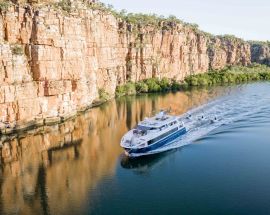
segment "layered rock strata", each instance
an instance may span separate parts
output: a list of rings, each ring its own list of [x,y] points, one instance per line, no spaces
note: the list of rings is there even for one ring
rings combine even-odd
[[[264,64],[268,66],[270,66],[270,44],[268,43],[264,43],[256,42],[251,44],[251,54],[252,52],[251,58],[252,62],[255,62],[260,64]]]
[[[38,123],[43,124],[45,118],[50,123],[56,122],[75,114],[78,110],[82,110],[92,105],[99,97],[98,93],[99,89],[103,89],[111,95],[114,94],[116,86],[131,81],[137,81],[148,78],[155,77],[160,78],[164,77],[182,80],[188,75],[206,72],[210,69],[218,69],[237,64],[248,65],[251,59],[250,46],[247,42],[226,38],[210,38],[204,34],[197,31],[188,26],[179,24],[170,29],[162,30],[149,26],[144,27],[138,32],[132,31],[132,26],[108,13],[97,10],[83,9],[68,14],[49,6],[38,8],[27,6],[22,7],[12,5],[5,11],[1,11],[0,23],[0,127],[12,127],[3,130],[9,132],[14,128],[19,129],[27,122],[31,125]],[[8,126],[4,122],[8,122]]]

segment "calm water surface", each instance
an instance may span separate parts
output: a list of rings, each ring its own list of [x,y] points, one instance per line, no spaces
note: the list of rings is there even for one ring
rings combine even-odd
[[[40,214],[50,215],[99,214],[244,214],[270,214],[270,83],[254,83],[240,86],[219,87],[207,89],[195,89],[185,92],[172,93],[161,95],[148,95],[118,99],[91,110],[75,119],[62,124],[50,127],[45,127],[9,137],[2,137],[0,184],[0,215],[17,214],[33,215]],[[124,156],[119,144],[122,135],[135,125],[139,121],[156,110],[169,107],[170,105],[176,114],[182,114],[192,109],[193,118],[187,125],[191,132],[178,143],[189,143],[188,145],[160,154],[138,159],[129,159]],[[200,123],[197,118],[202,115],[209,119],[213,116],[218,116],[218,122],[214,124]]]

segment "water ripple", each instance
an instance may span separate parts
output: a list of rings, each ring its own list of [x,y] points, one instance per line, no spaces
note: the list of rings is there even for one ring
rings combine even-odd
[[[181,147],[192,143],[197,140],[204,138],[212,131],[223,126],[229,125],[238,122],[237,128],[242,128],[253,127],[255,123],[263,123],[266,116],[269,117],[270,110],[269,106],[270,96],[263,88],[265,84],[258,84],[256,93],[254,90],[254,85],[252,86],[247,85],[229,95],[224,96],[199,107],[193,109],[182,115],[182,118],[188,131],[187,133],[175,141],[163,147],[145,154],[137,154],[133,156],[139,156],[153,154]],[[219,131],[213,134],[227,133],[225,131]],[[191,118],[187,117],[191,114]],[[254,123],[250,123],[251,120]]]

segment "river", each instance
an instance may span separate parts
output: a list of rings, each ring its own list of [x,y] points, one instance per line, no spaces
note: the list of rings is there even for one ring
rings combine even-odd
[[[105,214],[240,214],[270,214],[270,155],[270,82],[259,82],[250,84],[194,89],[183,92],[123,97],[106,103],[62,124],[48,127],[43,127],[20,134],[1,138],[2,145],[0,180],[0,215],[16,214],[31,215],[42,214],[46,215]],[[129,159],[125,157],[119,143],[122,136],[137,123],[157,110],[171,107],[174,114],[182,114],[190,111],[192,118],[187,124],[190,132],[175,144],[171,151],[138,159]],[[202,116],[206,118],[217,117],[218,121],[214,124],[200,123],[198,118]]]

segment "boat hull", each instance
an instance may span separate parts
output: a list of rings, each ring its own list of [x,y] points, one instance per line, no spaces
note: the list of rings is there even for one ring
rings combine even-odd
[[[163,139],[158,142],[143,148],[133,149],[125,149],[126,153],[126,155],[131,156],[133,154],[142,154],[150,152],[159,148],[171,142],[182,135],[183,135],[187,132],[186,128],[182,128],[182,129],[170,135]]]

